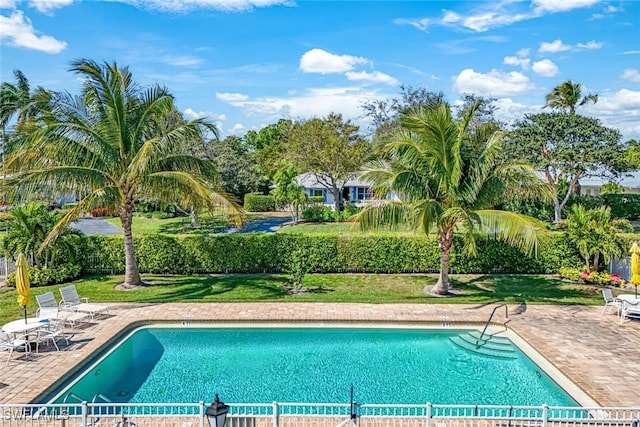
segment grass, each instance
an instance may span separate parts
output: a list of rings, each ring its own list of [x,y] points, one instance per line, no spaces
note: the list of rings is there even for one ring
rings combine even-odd
[[[338,223],[332,222],[326,223],[303,223],[281,227],[277,232],[279,233],[296,234],[338,234],[342,235],[347,234],[374,234],[378,235],[386,233],[414,235],[418,234],[411,231],[387,231],[383,230],[373,231],[364,231],[360,230],[359,225],[351,222],[340,222]]]
[[[233,225],[224,217],[216,215],[199,218],[199,227],[195,228],[190,228],[190,221],[188,217],[180,217],[163,219],[149,218],[138,216],[133,216],[132,229],[134,236],[158,234],[179,235],[198,235],[215,233],[225,229]],[[121,228],[121,222],[119,217],[104,217],[103,219]],[[264,216],[259,214],[248,214],[248,221],[254,221],[260,219],[264,219]]]
[[[449,304],[463,303],[472,304],[510,303],[586,305],[602,305],[600,289],[596,287],[567,283],[551,277],[527,275],[451,275],[452,287],[462,290],[462,295],[449,298],[437,298],[422,293],[422,286],[435,284],[437,275],[330,274],[322,275],[311,274],[304,278],[303,285],[313,290],[308,293],[289,295],[284,287],[287,283],[287,276],[278,274],[240,275],[158,276],[145,275],[144,280],[150,282],[151,286],[132,291],[117,291],[114,287],[123,281],[122,276],[95,275],[74,281],[80,295],[89,298],[90,302],[128,302],[147,303],[180,302],[290,302],[430,303]],[[19,318],[24,313],[18,304],[15,289],[0,289],[0,324]],[[34,288],[28,309],[29,315],[34,316],[37,308],[34,296],[51,290],[59,300],[59,285]]]

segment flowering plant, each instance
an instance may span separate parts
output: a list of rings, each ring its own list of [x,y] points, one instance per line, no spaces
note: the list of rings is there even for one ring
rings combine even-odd
[[[609,277],[610,281],[615,285],[620,285],[622,281],[621,277],[619,275],[615,274],[611,274]]]
[[[584,271],[579,274],[580,278],[585,281],[589,279],[590,273],[591,272]]]

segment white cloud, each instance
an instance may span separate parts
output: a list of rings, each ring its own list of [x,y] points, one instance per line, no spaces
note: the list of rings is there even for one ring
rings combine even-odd
[[[596,117],[600,119],[607,126],[620,130],[623,135],[624,140],[633,138],[640,139],[640,91],[634,91],[627,89],[622,89],[616,92],[610,92],[599,95],[597,104],[588,104],[584,107],[585,115]]]
[[[518,72],[513,72],[505,73],[495,70],[485,74],[476,72],[472,69],[465,69],[458,74],[454,79],[454,89],[459,93],[469,93],[484,96],[505,96],[519,94],[531,90],[534,86],[526,76]]]
[[[501,27],[527,19],[528,19],[528,16],[524,14],[507,14],[492,12],[467,17],[462,22],[464,27],[480,32],[483,32],[496,27]]]
[[[15,9],[17,2],[17,0],[0,0],[0,9]]]
[[[386,74],[378,71],[374,71],[370,73],[366,71],[357,72],[353,71],[346,72],[347,79],[353,81],[366,81],[378,83],[383,83],[391,85],[399,85],[399,81],[393,77]]]
[[[235,93],[222,93],[216,92],[216,98],[222,101],[231,103],[238,102],[243,102],[248,100],[249,96],[245,94]]]
[[[364,89],[356,87],[333,87],[331,88],[311,88],[287,97],[261,97],[229,102],[229,104],[240,109],[245,116],[250,117],[264,116],[267,122],[281,117],[294,118],[305,118],[325,116],[332,112],[340,113],[349,118],[354,118],[362,116],[361,103],[380,97],[377,91]],[[393,94],[385,94],[384,98],[393,96]]]
[[[508,97],[504,98],[499,98],[493,103],[496,107],[495,115],[496,119],[512,124],[517,120],[519,120],[523,118],[525,114],[534,113],[538,113],[541,111],[542,105],[531,105],[515,102],[511,98]]]
[[[551,12],[551,13],[568,11],[573,9],[580,8],[591,7],[602,0],[533,0],[533,4],[536,5],[536,10],[540,12]]]
[[[67,43],[46,35],[37,35],[28,17],[25,17],[21,11],[16,10],[8,17],[0,14],[0,41],[1,41],[13,46],[36,50],[51,54],[55,54],[60,52],[66,48]]]
[[[475,6],[469,13],[463,14],[444,9],[440,17],[428,17],[416,19],[397,18],[393,22],[400,25],[409,25],[426,32],[433,26],[461,27],[479,32],[487,31],[493,28],[507,26],[519,22],[539,17],[549,13],[565,12],[573,9],[591,7],[600,0],[533,0],[532,7],[527,7],[527,2],[508,0],[477,2],[469,2]]]
[[[237,135],[244,134],[246,129],[245,126],[240,123],[237,123],[233,125],[234,126],[230,129],[230,133]]]
[[[355,65],[363,64],[368,64],[371,62],[365,58],[348,55],[338,55],[332,54],[321,49],[316,48],[304,53],[300,60],[300,69],[306,73],[320,73],[324,74],[331,73],[341,73],[353,70]]]
[[[508,56],[504,58],[503,62],[508,65],[519,66],[524,70],[525,70],[529,69],[530,64],[530,60],[529,58],[525,58],[514,56]]]
[[[579,43],[575,46],[564,44],[561,39],[557,39],[552,42],[542,42],[538,51],[540,53],[554,53],[566,51],[593,50],[600,49],[604,45],[602,42],[590,41],[586,43]]]
[[[159,58],[159,61],[171,65],[181,67],[194,67],[200,65],[203,61],[202,59],[197,57],[185,55],[168,55],[163,57]]]
[[[547,58],[543,60],[534,62],[532,66],[532,70],[537,74],[541,75],[545,77],[552,77],[556,75],[559,71],[557,65]]]
[[[185,12],[198,9],[210,9],[228,12],[239,12],[250,11],[256,8],[275,6],[279,5],[290,6],[296,4],[291,0],[114,0],[124,3],[139,7],[166,12]]]
[[[585,44],[583,43],[578,43],[576,47],[579,49],[590,50],[594,50],[601,49],[605,43],[593,41],[590,41]]]
[[[540,44],[539,53],[554,53],[571,50],[571,46],[563,44],[563,42],[559,39],[552,42],[543,42]]]
[[[224,114],[220,114],[212,112],[204,111],[199,111],[197,112],[190,108],[186,108],[183,113],[187,118],[192,119],[196,119],[204,117],[208,118],[211,120],[223,121],[227,120],[227,116]]]
[[[636,83],[640,83],[640,72],[638,69],[634,69],[628,68],[630,69],[625,69],[620,77],[623,80],[625,80]]]
[[[72,4],[75,0],[30,0],[28,5],[34,8],[43,13],[47,13],[55,9],[61,8]]]

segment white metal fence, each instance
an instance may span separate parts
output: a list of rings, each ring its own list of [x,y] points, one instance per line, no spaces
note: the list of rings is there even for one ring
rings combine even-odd
[[[351,407],[347,404],[321,404],[279,403],[275,402],[271,404],[230,404],[226,427],[338,427],[347,425],[365,427],[640,427],[640,408],[607,408],[549,407],[545,405],[537,407],[513,406],[433,405],[429,403],[422,405],[356,405],[355,419],[351,417]],[[126,404],[81,402],[77,403],[50,404],[0,405],[0,427],[210,427],[205,416],[206,405],[202,402],[195,404]]]

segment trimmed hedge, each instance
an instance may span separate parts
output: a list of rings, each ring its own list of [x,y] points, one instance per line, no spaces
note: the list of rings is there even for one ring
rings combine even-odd
[[[283,270],[293,252],[299,250],[308,257],[309,273],[350,272],[394,273],[437,272],[440,266],[440,255],[436,239],[423,236],[408,237],[380,235],[376,236],[296,235],[276,234],[235,234],[175,237],[167,236],[148,236],[134,239],[137,260],[140,271],[165,274],[278,272]],[[554,234],[541,239],[536,258],[529,256],[503,242],[485,239],[478,240],[478,257],[461,254],[462,242],[457,238],[450,258],[450,272],[455,273],[557,273],[561,267],[573,267],[582,265],[582,259],[561,234]],[[121,236],[88,236],[92,260],[86,264],[86,272],[105,272],[122,273],[124,269],[124,250]]]
[[[244,210],[251,212],[268,212],[276,210],[276,205],[274,197],[270,195],[266,195],[251,193],[245,195],[244,200]]]

